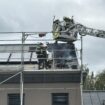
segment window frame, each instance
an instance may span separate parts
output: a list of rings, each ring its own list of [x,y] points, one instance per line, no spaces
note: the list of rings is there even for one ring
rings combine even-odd
[[[69,93],[52,93],[52,105],[69,105]],[[61,103],[60,101],[62,101],[62,100],[60,100],[60,99],[64,98],[65,101],[66,101]],[[59,97],[58,99],[58,103],[56,98]],[[61,97],[61,98],[60,97]],[[54,99],[55,98],[55,99]],[[55,102],[54,102],[55,101]]]
[[[10,105],[9,100],[9,95],[18,95],[19,97],[19,102],[20,100],[20,93],[10,93],[8,94],[7,95],[7,105]],[[25,105],[25,94],[23,94],[23,105]],[[20,105],[20,104],[19,103],[19,105]]]

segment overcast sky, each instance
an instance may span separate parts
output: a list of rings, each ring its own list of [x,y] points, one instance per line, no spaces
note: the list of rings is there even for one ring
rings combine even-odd
[[[105,30],[105,0],[0,0],[0,30],[1,32],[12,31],[51,31],[52,29],[52,24],[53,16],[56,16],[56,18],[60,18],[60,20],[63,16],[67,16],[69,17],[73,15],[75,20],[76,21],[83,24],[84,25],[98,29],[102,29]],[[84,54],[83,59],[84,57],[84,64],[87,64],[91,71],[95,71],[97,72],[105,68],[105,39],[97,38],[89,36],[85,36],[87,37],[84,37]],[[9,38],[12,36],[13,38],[13,35],[10,35],[9,33],[8,38]],[[1,37],[3,36],[2,34]]]

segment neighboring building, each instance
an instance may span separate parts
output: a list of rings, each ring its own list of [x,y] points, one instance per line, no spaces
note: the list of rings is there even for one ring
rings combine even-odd
[[[103,90],[87,90],[83,91],[83,105],[105,105],[105,91]]]
[[[35,45],[24,45],[24,70],[23,74],[24,84],[24,105],[81,105],[81,88],[80,84],[81,80],[81,72],[76,65],[77,65],[77,60],[75,58],[76,62],[76,63],[72,63],[71,68],[60,68],[45,69],[38,70],[36,56],[35,52],[32,50],[35,50]],[[22,69],[21,58],[21,45],[1,45],[0,48],[1,55],[0,58],[4,58],[2,59],[0,61],[0,82],[1,82],[9,77],[10,77],[18,72]],[[0,105],[20,105],[20,83],[20,76],[18,73],[18,75],[12,78],[6,82],[0,85]],[[72,51],[73,57],[74,57],[75,53],[74,55]],[[69,62],[72,62],[71,59]],[[65,61],[68,62],[67,60]],[[74,62],[74,58],[73,61]]]

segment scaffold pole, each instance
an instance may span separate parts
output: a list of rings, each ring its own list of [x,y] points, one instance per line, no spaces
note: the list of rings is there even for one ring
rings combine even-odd
[[[23,76],[24,68],[24,47],[25,37],[25,33],[22,33],[22,45],[21,50],[22,48],[21,53],[21,66],[22,70],[21,68],[20,79],[20,105],[23,105],[23,101],[24,95],[23,97],[24,93],[24,76],[23,78],[24,74]]]

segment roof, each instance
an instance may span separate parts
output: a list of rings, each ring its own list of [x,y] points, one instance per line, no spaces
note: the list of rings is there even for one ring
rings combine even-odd
[[[17,63],[21,62],[21,58],[22,48],[22,44],[3,44],[1,45],[0,46],[0,64],[4,64],[9,63],[7,64],[11,63],[9,64]],[[37,56],[36,55],[35,51],[37,46],[38,45],[32,44],[25,44],[24,47],[24,61],[27,62],[31,62],[35,61],[34,62],[38,60],[34,58]]]
[[[55,44],[57,43],[52,43],[54,44],[48,44],[48,45],[47,49],[49,53],[50,51],[50,56],[52,53],[53,57],[53,62],[54,60],[55,64],[60,65],[66,65],[67,68],[71,68],[75,69],[78,68],[78,62],[76,53],[75,48],[76,47],[72,44],[62,43]],[[0,64],[1,66],[6,65],[12,65],[21,64],[22,58],[21,59],[22,55],[21,56],[22,52],[22,44],[1,44],[0,47]],[[25,44],[23,45],[24,51],[24,64],[36,64],[38,63],[37,52],[36,54],[37,48],[40,45],[38,44]]]
[[[105,105],[105,90],[86,90],[84,91],[83,92],[83,105]]]

